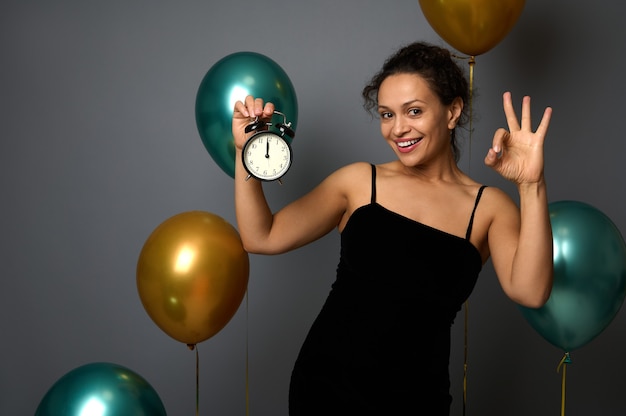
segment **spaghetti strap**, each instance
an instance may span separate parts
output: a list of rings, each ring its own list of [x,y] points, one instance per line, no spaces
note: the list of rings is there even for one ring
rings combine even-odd
[[[376,202],[376,168],[374,164],[371,164],[372,172],[371,198],[371,202],[372,204]]]
[[[475,213],[479,202],[481,198],[482,194],[484,190],[487,186],[486,185],[482,185],[479,189],[479,190],[476,197],[474,206],[470,219],[466,233],[466,238],[464,239],[469,240],[471,235],[473,224]]]

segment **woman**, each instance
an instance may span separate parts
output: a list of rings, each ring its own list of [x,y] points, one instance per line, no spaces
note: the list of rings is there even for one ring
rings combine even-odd
[[[445,49],[422,43],[405,46],[388,60],[363,91],[366,108],[377,112],[383,137],[398,159],[382,164],[354,163],[335,171],[309,193],[272,214],[259,181],[245,179],[247,175],[241,163],[241,149],[248,136],[244,129],[255,117],[270,119],[275,105],[250,96],[235,105],[233,119],[236,154],[235,192],[237,221],[245,249],[251,253],[274,254],[287,252],[316,240],[336,228],[341,234],[341,254],[335,283],[300,352],[292,374],[289,402],[290,416],[312,415],[419,414],[421,408],[429,415],[448,415],[450,406],[449,381],[450,325],[472,290],[483,264],[490,256],[502,288],[513,301],[528,307],[539,307],[548,300],[552,284],[552,240],[543,170],[543,144],[552,111],[548,107],[535,133],[531,128],[529,97],[523,99],[520,125],[509,92],[502,96],[509,130],[497,130],[484,162],[518,186],[520,209],[503,191],[477,183],[459,169],[455,129],[466,120],[468,86],[463,72]]]

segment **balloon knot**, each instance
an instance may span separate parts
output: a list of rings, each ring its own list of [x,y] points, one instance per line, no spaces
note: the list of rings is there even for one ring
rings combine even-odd
[[[195,349],[196,344],[187,344],[188,348],[192,351]]]
[[[572,361],[571,360],[569,352],[565,352],[565,353],[558,366],[557,367],[557,372],[560,372],[562,366],[567,364],[571,364]]]

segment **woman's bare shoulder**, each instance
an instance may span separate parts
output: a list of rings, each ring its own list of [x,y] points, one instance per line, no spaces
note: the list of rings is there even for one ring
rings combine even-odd
[[[355,162],[338,169],[329,176],[325,182],[335,189],[339,189],[345,199],[345,209],[339,224],[339,230],[341,231],[347,220],[355,210],[361,206],[365,205],[371,201],[372,168],[372,164],[365,162]]]
[[[362,176],[364,174],[371,174],[372,168],[372,164],[367,162],[355,162],[344,166],[338,169],[330,175],[333,176],[338,176],[344,180]]]
[[[370,186],[372,180],[366,179],[371,177],[372,168],[370,164],[366,162],[356,162],[344,166],[336,170],[329,175],[313,190],[312,194],[318,195],[320,199],[328,199],[336,197],[341,197],[349,206],[353,201],[356,195],[361,194],[365,186]]]
[[[488,186],[484,189],[480,204],[481,210],[488,212],[492,220],[498,218],[506,217],[511,215],[515,216],[519,216],[519,208],[515,201],[503,190],[497,187]]]
[[[362,182],[364,177],[371,177],[372,168],[370,163],[364,162],[355,162],[339,168],[333,172],[323,181],[322,185],[326,184],[334,188],[343,189],[346,194],[352,190]]]

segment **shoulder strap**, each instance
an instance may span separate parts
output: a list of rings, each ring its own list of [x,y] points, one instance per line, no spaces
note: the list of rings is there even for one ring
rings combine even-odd
[[[376,168],[374,164],[371,164],[372,171],[372,175],[371,194],[371,203],[375,203],[376,201]]]
[[[486,185],[482,185],[479,189],[479,190],[476,197],[474,206],[470,219],[466,233],[466,238],[464,239],[469,240],[471,235],[473,224],[475,213],[479,202],[481,197],[484,190],[487,186]]]

